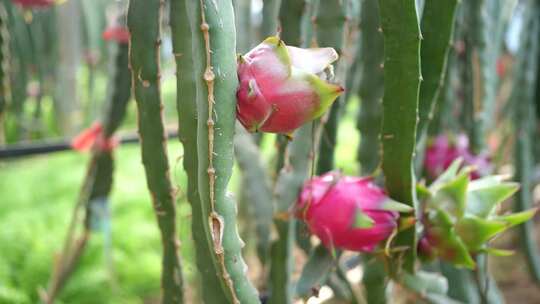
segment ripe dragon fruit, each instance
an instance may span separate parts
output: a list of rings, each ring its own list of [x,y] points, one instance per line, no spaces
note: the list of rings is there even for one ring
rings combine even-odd
[[[476,179],[486,175],[491,171],[491,166],[488,155],[484,154],[475,155],[470,151],[468,139],[466,135],[462,134],[452,137],[444,134],[438,136],[428,145],[424,161],[424,166],[429,178],[433,180],[451,165],[453,161],[459,158],[463,159],[463,165],[472,166],[471,178]]]
[[[12,0],[15,4],[19,5],[24,8],[34,8],[38,7],[43,8],[54,5],[57,1],[55,0]]]
[[[94,122],[91,127],[84,130],[74,138],[71,142],[71,147],[75,150],[81,152],[85,152],[94,149],[106,152],[111,151],[118,146],[119,142],[115,137],[111,137],[107,138],[104,137],[103,126],[100,122]]]
[[[103,32],[102,36],[104,40],[109,41],[115,41],[118,43],[123,44],[127,44],[129,43],[130,35],[129,31],[126,26],[115,25],[109,27]]]
[[[285,45],[278,37],[269,37],[245,55],[238,58],[238,74],[240,85],[237,94],[237,118],[248,131],[253,132],[259,131],[286,134],[290,134],[302,125],[321,116],[343,91],[342,87],[325,81],[326,71],[338,57],[334,49],[330,48],[320,48],[304,49]]]
[[[370,177],[357,177],[343,176],[338,172],[329,172],[321,176],[312,178],[305,183],[296,205],[296,216],[305,221],[311,232],[319,237],[323,244],[329,249],[339,248],[353,251],[372,252],[377,245],[389,237],[398,225],[399,212],[410,212],[412,208],[391,200],[384,191],[375,184]]]

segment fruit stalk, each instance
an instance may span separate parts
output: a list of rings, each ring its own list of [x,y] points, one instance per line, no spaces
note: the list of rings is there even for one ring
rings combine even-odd
[[[162,303],[183,303],[182,273],[178,251],[179,242],[176,230],[176,219],[174,190],[169,179],[170,174],[167,151],[167,144],[163,119],[160,84],[161,77],[160,70],[159,54],[161,42],[161,19],[164,1],[156,0],[149,1],[143,0],[130,0],[128,14],[128,27],[131,35],[130,44],[130,66],[132,73],[132,88],[137,105],[138,115],[138,128],[140,136],[142,160],[146,174],[147,182],[161,234],[163,250],[162,265]],[[148,43],[152,43],[152,47],[148,47]]]

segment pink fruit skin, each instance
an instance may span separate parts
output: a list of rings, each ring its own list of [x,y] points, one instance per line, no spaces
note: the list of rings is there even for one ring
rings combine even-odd
[[[306,64],[293,57],[303,54],[306,50],[288,47],[280,42],[275,45],[273,43],[280,40],[273,40],[269,38],[239,59],[238,70],[238,76],[240,84],[237,93],[237,117],[247,130],[251,132],[258,131],[289,134],[308,121],[316,118],[318,111],[331,103],[343,90],[340,86],[328,84],[323,90],[329,90],[326,97],[336,95],[329,103],[324,101],[320,93],[308,79],[306,73],[321,72],[336,58],[331,57],[336,53],[325,49],[315,49],[319,56],[327,59],[313,60],[315,67],[306,68]],[[304,68],[297,75],[292,69]]]
[[[114,26],[108,28],[103,32],[102,36],[104,40],[109,41],[115,41],[121,44],[127,44],[129,43],[130,35],[129,31],[126,27],[120,26]]]
[[[311,232],[319,237],[323,244],[329,249],[338,248],[354,251],[371,252],[377,244],[388,238],[396,227],[399,214],[397,212],[384,210],[381,206],[388,198],[384,191],[372,182],[371,178],[366,178],[342,176],[337,172],[330,172],[306,182],[297,203],[297,216],[306,222]],[[373,220],[373,225],[369,228],[355,228],[353,224],[358,209]]]
[[[38,7],[45,7],[50,6],[54,4],[55,0],[12,0],[14,3],[19,5],[25,8]]]
[[[436,137],[432,144],[429,145],[426,151],[424,162],[424,166],[430,179],[435,179],[449,167],[455,159],[461,157],[463,161],[463,165],[475,167],[471,174],[471,178],[476,179],[489,173],[491,166],[489,159],[485,154],[475,155],[470,151],[468,139],[465,135],[460,134],[453,141],[446,135],[440,135]]]

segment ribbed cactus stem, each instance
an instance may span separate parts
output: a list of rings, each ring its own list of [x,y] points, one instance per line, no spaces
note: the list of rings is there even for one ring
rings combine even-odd
[[[414,155],[416,139],[416,129],[418,110],[418,94],[421,77],[420,72],[420,35],[414,0],[379,0],[381,23],[384,39],[384,86],[382,132],[382,169],[385,179],[386,188],[390,196],[394,199],[415,208],[418,212],[416,196],[416,181],[414,173]],[[403,267],[410,272],[414,272],[416,253],[416,226],[411,228],[404,230],[397,235],[395,245],[408,247],[404,254],[403,259],[399,258],[393,259],[397,263],[403,263]]]
[[[446,74],[446,65],[452,37],[455,13],[458,1],[456,0],[448,1],[429,1],[425,2],[421,23],[422,35],[421,58],[422,76],[423,80],[420,85],[419,102],[419,119],[417,131],[417,141],[422,140],[426,132],[427,127],[432,117],[435,104],[438,99],[439,93]]]
[[[382,31],[380,26],[379,5],[377,0],[363,0],[360,12],[359,55],[357,60],[362,61],[359,88],[360,107],[358,112],[357,125],[361,135],[360,143],[357,154],[357,158],[360,164],[360,172],[364,175],[373,173],[379,165],[380,159],[380,131],[382,111],[382,100],[384,85],[383,72],[384,48]]]
[[[237,33],[237,52],[242,54],[247,52],[251,48],[253,41],[253,36],[254,32],[251,20],[251,6],[252,8],[251,0],[234,0],[235,16],[236,25]]]
[[[312,126],[309,124],[303,126],[295,132],[294,138],[289,145],[289,158],[287,159],[278,179],[274,190],[275,210],[274,221],[279,237],[272,245],[271,252],[272,260],[270,277],[271,283],[271,292],[269,303],[280,304],[285,304],[292,303],[292,299],[294,294],[292,282],[292,273],[294,262],[293,249],[295,242],[295,232],[296,220],[290,215],[290,211],[297,198],[297,195],[304,181],[307,177],[312,159],[311,147],[312,143]]]
[[[10,52],[9,54],[10,49],[8,25],[8,16],[4,2],[0,2],[0,145],[5,144],[4,123],[4,118],[7,106],[10,102],[11,98],[9,80],[10,74],[9,74]]]
[[[192,33],[193,58],[197,93],[197,117],[198,187],[202,212],[200,220],[204,222],[205,237],[211,249],[211,260],[206,262],[214,265],[214,274],[218,279],[225,297],[220,301],[230,303],[259,303],[257,292],[246,277],[246,266],[241,255],[243,243],[238,234],[236,220],[236,204],[227,192],[227,186],[232,173],[233,159],[233,140],[236,112],[236,90],[238,83],[236,75],[236,43],[233,8],[231,0],[223,1],[200,0],[186,2]]]
[[[248,210],[248,214],[254,223],[257,237],[257,251],[260,261],[264,266],[268,258],[270,246],[270,238],[273,215],[272,194],[269,177],[266,169],[263,164],[259,150],[252,136],[244,129],[237,124],[237,133],[234,140],[235,155],[238,161],[238,165],[242,171],[242,190],[245,195],[245,206]]]
[[[211,237],[200,199],[198,185],[197,125],[196,82],[193,71],[194,67],[192,54],[191,31],[187,13],[185,0],[172,0],[170,7],[170,15],[174,56],[176,61],[178,122],[179,138],[183,145],[183,167],[187,174],[187,198],[191,205],[192,217],[192,233],[195,247],[197,267],[199,271],[202,297],[206,303],[217,303],[226,297],[221,285],[212,261],[213,251],[209,241]]]
[[[300,22],[301,22],[304,11],[306,0],[283,0],[280,7],[279,14],[279,18],[281,30],[280,38],[288,45],[299,46],[302,44],[302,38]]]
[[[367,303],[372,304],[386,304],[386,288],[388,279],[386,273],[385,265],[383,261],[375,259],[368,260],[364,265],[364,274],[362,280],[365,289],[366,299]]]
[[[535,93],[535,84],[539,77],[537,69],[540,46],[538,38],[540,34],[540,4],[536,1],[528,0],[526,4],[526,12],[520,40],[522,44],[518,53],[515,71],[515,85],[512,97],[514,108],[514,124],[516,143],[514,154],[514,158],[516,171],[515,178],[521,185],[520,189],[516,196],[515,211],[522,211],[531,208],[533,204],[533,173],[535,160],[534,155],[534,142],[538,140],[536,133],[537,121],[535,115]],[[540,284],[540,255],[535,235],[535,230],[533,222],[529,221],[519,226],[521,242],[528,263],[531,276],[536,282]]]
[[[336,79],[332,80],[338,82],[343,82],[346,75],[345,60],[341,57],[345,44],[345,34],[347,2],[339,0],[331,0],[327,1],[319,1],[316,14],[313,20],[317,40],[319,47],[331,47],[335,49],[340,57],[340,59],[336,65]],[[331,170],[334,168],[334,152],[337,141],[338,122],[345,95],[341,95],[333,104],[329,112],[321,121],[323,123],[319,150],[317,168],[317,174],[322,174]]]
[[[138,125],[141,143],[142,161],[145,168],[147,182],[161,234],[163,250],[162,265],[162,303],[183,303],[182,273],[178,251],[179,242],[176,230],[176,220],[174,191],[169,178],[170,177],[164,124],[163,120],[160,84],[160,69],[159,54],[161,42],[161,18],[164,1],[158,0],[130,0],[128,14],[128,26],[131,35],[130,48],[130,65],[132,72],[132,86],[139,114]],[[153,47],[147,46],[150,41]]]
[[[278,31],[278,18],[281,0],[264,0],[263,3],[262,19],[261,30],[261,38],[264,39],[269,36],[275,35]]]

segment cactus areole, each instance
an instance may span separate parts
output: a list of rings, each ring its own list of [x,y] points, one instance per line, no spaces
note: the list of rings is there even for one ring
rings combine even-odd
[[[341,86],[327,82],[326,77],[327,71],[331,71],[331,63],[337,60],[338,56],[335,50],[331,48],[319,48],[305,49],[287,46],[277,37],[269,37],[260,44],[246,54],[238,57],[238,74],[240,85],[237,94],[237,117],[246,129],[251,132],[261,131],[274,133],[289,134],[304,124],[321,116],[344,90]]]
[[[305,221],[311,232],[319,237],[323,244],[331,250],[337,248],[355,251],[370,252],[382,241],[388,238],[397,227],[397,222],[399,215],[398,211],[406,212],[410,211],[408,206],[392,201],[381,188],[376,185],[370,177],[357,177],[343,176],[338,172],[330,172],[321,176],[313,178],[305,183],[297,202],[296,216]]]

